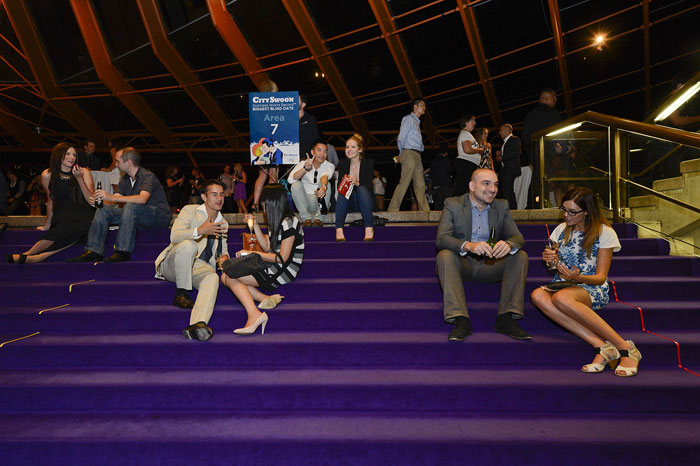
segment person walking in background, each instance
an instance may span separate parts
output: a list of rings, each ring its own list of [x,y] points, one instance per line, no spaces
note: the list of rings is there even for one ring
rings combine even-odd
[[[26,182],[18,177],[17,171],[13,169],[9,169],[7,172],[7,189],[6,200],[7,202],[6,215],[11,216],[16,214],[19,209],[23,206],[24,200],[26,193]]]
[[[422,154],[424,149],[420,127],[420,118],[426,113],[426,102],[418,97],[411,102],[412,112],[402,118],[397,144],[399,151],[398,159],[401,166],[401,174],[400,181],[394,191],[387,212],[398,212],[408,187],[412,182],[419,209],[426,212],[430,210],[425,195],[425,184],[423,176]]]
[[[372,178],[373,190],[379,212],[384,210],[384,198],[385,192],[387,185],[387,181],[385,177],[382,176],[376,168],[373,172],[373,180]]]
[[[246,206],[247,192],[247,175],[241,163],[236,163],[234,166],[234,170],[232,178],[234,183],[233,199],[238,208],[238,213],[248,213]]]
[[[552,285],[566,281],[574,285],[557,290],[545,286],[534,290],[531,295],[532,301],[545,315],[595,348],[596,355],[591,363],[583,366],[580,370],[587,373],[603,372],[607,363],[613,367],[619,361],[615,375],[627,377],[636,375],[642,355],[631,340],[625,340],[596,312],[605,307],[609,300],[609,287],[607,279],[613,253],[621,249],[619,239],[604,217],[594,192],[587,188],[576,187],[565,193],[561,208],[565,220],[551,233],[550,238],[554,243],[554,248],[544,250],[542,257],[545,262],[557,266]]]
[[[532,167],[532,176],[528,191],[528,197],[527,208],[535,208],[535,197],[539,196],[540,186],[540,161],[539,144],[533,144],[531,141],[532,134],[556,124],[562,121],[559,111],[556,108],[557,97],[555,91],[551,89],[543,89],[540,94],[537,106],[530,111],[525,117],[523,129],[521,134],[525,152],[527,156],[529,166]],[[549,153],[550,144],[546,144],[546,149]]]
[[[9,254],[7,260],[11,263],[32,263],[41,262],[81,240],[88,234],[95,211],[89,204],[90,200],[93,195],[93,180],[89,169],[81,167],[77,164],[77,153],[74,147],[67,143],[59,143],[52,150],[49,168],[43,171],[41,175],[41,183],[49,198],[46,221],[44,228],[48,232],[27,251],[20,254]]]
[[[466,193],[468,189],[468,184],[474,171],[479,167],[483,150],[479,145],[472,133],[476,124],[475,115],[466,115],[461,118],[460,123],[460,130],[457,141],[457,147],[458,155],[455,161],[455,178],[453,195],[460,196]]]
[[[495,172],[493,159],[491,155],[491,146],[487,139],[488,137],[488,128],[478,128],[474,130],[473,135],[478,145],[478,148],[482,151],[479,164],[479,168],[484,168]]]
[[[199,193],[201,192],[201,184],[207,179],[202,175],[201,171],[198,167],[194,167],[191,171],[191,176],[189,181],[190,187],[189,200],[189,204],[197,204],[201,203],[201,198]]]
[[[231,170],[231,166],[227,163],[223,168],[223,173],[219,175],[218,179],[224,184],[224,190],[225,198],[223,207],[221,212],[228,213],[232,213],[233,209],[234,199],[233,201],[234,186],[235,182],[232,175]]]
[[[171,165],[166,168],[165,177],[166,184],[165,188],[166,198],[170,207],[171,213],[176,214],[181,206],[184,188],[185,175],[179,173],[179,168],[175,165]]]
[[[452,164],[448,155],[448,144],[444,142],[439,145],[438,153],[431,163],[430,170],[430,175],[432,180],[433,204],[435,210],[443,210],[444,201],[447,197],[451,197],[453,192],[452,173]]]
[[[519,138],[513,134],[512,125],[506,123],[500,127],[499,133],[503,141],[500,153],[502,167],[499,176],[499,189],[502,198],[508,201],[510,210],[517,209],[517,205],[514,187],[514,182],[521,172],[520,166],[521,142]]]

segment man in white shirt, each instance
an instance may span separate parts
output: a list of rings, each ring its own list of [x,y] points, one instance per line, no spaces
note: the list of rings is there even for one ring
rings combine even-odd
[[[206,341],[213,336],[213,331],[208,325],[217,297],[219,285],[219,277],[216,271],[217,261],[228,259],[227,237],[228,225],[221,213],[225,196],[223,182],[216,180],[208,180],[203,185],[201,193],[203,204],[192,204],[184,207],[173,224],[171,232],[171,243],[155,260],[156,278],[176,283],[177,288],[173,302],[174,306],[185,309],[192,309],[190,317],[190,325],[183,330],[183,335],[190,340]],[[192,301],[188,293],[194,286],[198,291],[196,301]]]
[[[329,206],[331,193],[328,187],[329,180],[333,175],[336,166],[326,160],[328,154],[327,143],[320,139],[313,142],[310,156],[298,163],[292,170],[288,178],[293,200],[305,227],[314,226],[323,226],[322,215],[328,212],[321,212],[321,206]]]

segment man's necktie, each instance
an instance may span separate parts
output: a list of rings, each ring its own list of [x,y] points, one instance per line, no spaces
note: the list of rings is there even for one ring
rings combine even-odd
[[[214,237],[210,235],[207,235],[207,243],[205,248],[202,252],[199,257],[199,259],[207,263],[209,262],[212,256],[212,249],[214,242]]]

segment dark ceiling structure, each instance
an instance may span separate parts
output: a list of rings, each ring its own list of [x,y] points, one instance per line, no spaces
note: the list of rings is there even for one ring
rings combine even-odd
[[[309,111],[317,117],[321,132],[333,143],[341,146],[348,135],[356,131],[366,136],[370,150],[393,150],[400,120],[413,97],[425,97],[429,109],[422,122],[428,143],[455,142],[460,116],[475,113],[479,125],[493,128],[507,121],[518,127],[544,87],[557,90],[561,112],[567,117],[589,110],[640,120],[668,95],[670,79],[677,73],[700,70],[700,3],[695,0],[228,0],[0,0],[0,153],[48,151],[56,142],[91,139],[103,146],[109,136],[121,136],[143,151],[158,153],[247,153],[248,93],[257,91],[265,80],[273,79],[281,90],[296,90],[310,97]]]

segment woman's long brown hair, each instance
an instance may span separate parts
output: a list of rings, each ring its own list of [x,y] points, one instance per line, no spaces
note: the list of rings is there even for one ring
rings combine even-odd
[[[562,204],[567,201],[572,201],[589,215],[585,215],[583,234],[583,247],[588,257],[591,256],[593,246],[595,242],[601,234],[603,225],[611,226],[609,222],[603,215],[598,202],[596,194],[588,188],[582,187],[574,187],[567,191],[562,199]],[[567,226],[565,232],[564,243],[568,242],[574,228]]]

